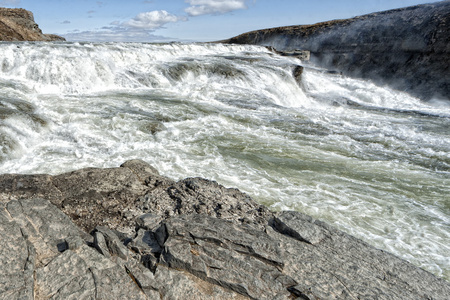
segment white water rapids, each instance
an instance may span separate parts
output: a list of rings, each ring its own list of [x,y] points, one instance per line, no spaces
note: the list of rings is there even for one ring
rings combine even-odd
[[[85,167],[116,167],[128,159],[141,158],[156,167],[162,174],[175,179],[198,176],[214,180],[228,187],[236,187],[273,209],[291,209],[300,211],[327,222],[380,248],[391,252],[439,276],[450,280],[450,105],[446,102],[433,101],[426,103],[405,93],[377,86],[367,81],[351,79],[309,67],[304,69],[301,81],[297,82],[293,75],[294,66],[303,63],[296,59],[278,56],[261,47],[212,44],[146,44],[0,43],[0,173],[43,173],[56,174]]]

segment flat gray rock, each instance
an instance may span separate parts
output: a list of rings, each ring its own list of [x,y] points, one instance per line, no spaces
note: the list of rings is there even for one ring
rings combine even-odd
[[[315,224],[313,218],[309,216],[297,212],[291,211],[284,211],[277,214],[276,215],[273,220],[273,225],[276,230],[284,234],[291,236],[296,239],[315,245],[322,241],[326,236],[326,231],[322,227]]]
[[[190,215],[172,218],[163,223],[157,231],[163,236],[159,238],[163,248],[161,255],[161,262],[172,268],[185,270],[204,280],[218,285],[254,299],[273,299],[277,296],[289,297],[290,293],[287,289],[297,283],[282,273],[284,265],[281,245],[277,240],[273,239],[264,232],[248,227],[239,227],[229,221],[200,215]]]

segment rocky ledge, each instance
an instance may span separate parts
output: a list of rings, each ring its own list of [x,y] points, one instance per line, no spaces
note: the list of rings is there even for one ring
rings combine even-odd
[[[226,188],[212,181],[199,178],[190,178],[178,181],[159,175],[156,169],[141,160],[131,160],[116,168],[104,169],[88,168],[56,176],[44,175],[0,175],[0,293],[0,299],[443,299],[449,299],[450,283],[388,253],[377,249],[322,222],[300,213],[291,211],[273,212],[258,204],[239,190]]]
[[[273,47],[280,51],[307,50],[311,52],[311,60],[317,64],[328,69],[340,71],[349,76],[371,79],[381,84],[387,84],[397,89],[409,92],[426,100],[434,97],[448,99],[450,94],[450,1],[442,1],[434,3],[415,6],[375,13],[344,20],[336,20],[309,25],[289,26],[252,31],[221,42],[243,44],[255,44]]]
[[[51,34],[43,34],[37,23],[35,23],[33,14],[31,12],[24,9],[18,9],[0,8],[0,41],[65,41],[65,39],[59,36]]]

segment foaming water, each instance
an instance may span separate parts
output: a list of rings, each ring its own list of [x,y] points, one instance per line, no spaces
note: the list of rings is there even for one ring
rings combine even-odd
[[[276,209],[295,209],[326,221],[378,247],[389,251],[444,278],[450,279],[450,130],[450,105],[437,99],[429,104],[402,93],[364,81],[326,73],[312,67],[305,67],[301,80],[294,78],[293,71],[301,62],[294,58],[279,57],[261,47],[212,44],[47,44],[8,43],[0,45],[3,55],[0,60],[0,173],[59,173],[85,167],[115,167],[129,159],[140,158],[154,165],[162,174],[178,179],[190,176],[202,176],[245,191],[258,201]]]

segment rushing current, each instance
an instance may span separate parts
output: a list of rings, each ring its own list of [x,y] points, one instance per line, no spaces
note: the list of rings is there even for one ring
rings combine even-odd
[[[298,59],[278,56],[262,47],[214,44],[29,43],[1,43],[0,51],[0,173],[43,173],[56,174],[85,167],[117,167],[126,160],[140,158],[155,166],[162,174],[175,179],[198,176],[214,180],[228,187],[237,187],[273,210],[297,210],[327,222],[377,247],[391,252],[439,276],[450,279],[450,102],[436,100],[424,102],[405,93],[378,86],[368,81],[352,79],[306,64],[301,76],[293,76],[296,66],[305,64]]]

